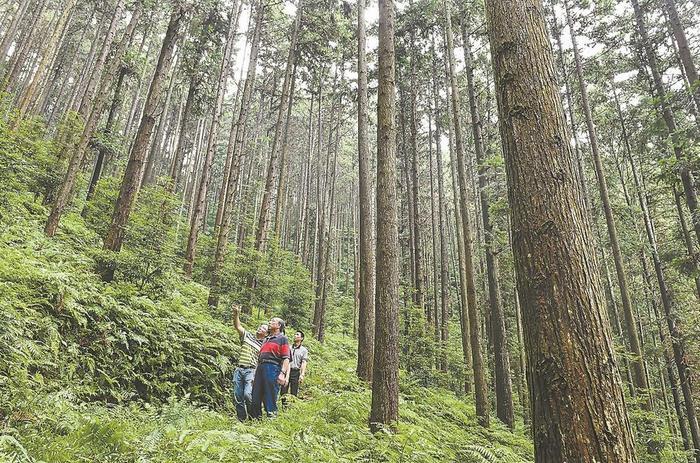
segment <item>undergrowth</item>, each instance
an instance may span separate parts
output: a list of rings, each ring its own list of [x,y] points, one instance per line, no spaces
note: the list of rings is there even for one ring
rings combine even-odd
[[[207,312],[205,288],[195,282],[175,281],[173,291],[155,301],[139,293],[134,285],[123,283],[103,284],[94,272],[94,260],[78,250],[95,240],[77,216],[68,216],[60,239],[46,239],[32,219],[4,224],[0,236],[0,387],[0,461],[27,462],[139,462],[288,461],[293,462],[409,461],[526,462],[533,451],[527,439],[495,424],[487,431],[477,425],[472,403],[443,389],[422,387],[402,373],[401,416],[398,434],[370,434],[367,424],[371,399],[369,388],[354,377],[356,343],[349,337],[331,333],[324,346],[307,337],[312,359],[301,400],[294,400],[276,420],[241,424],[236,421],[230,395],[230,375],[238,344],[232,327]]]

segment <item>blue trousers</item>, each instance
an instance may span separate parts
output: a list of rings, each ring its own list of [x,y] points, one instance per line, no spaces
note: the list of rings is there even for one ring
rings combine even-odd
[[[251,418],[260,418],[262,415],[262,405],[264,405],[268,418],[277,415],[277,399],[280,386],[276,381],[281,371],[281,366],[275,363],[260,363],[255,372],[255,379],[253,383],[252,396],[252,403]]]
[[[252,395],[255,370],[254,368],[249,368],[237,367],[233,374],[234,395],[237,417],[240,421],[244,421],[248,416],[252,410]]]

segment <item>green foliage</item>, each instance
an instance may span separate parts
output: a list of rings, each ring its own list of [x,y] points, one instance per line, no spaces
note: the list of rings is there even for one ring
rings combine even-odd
[[[274,314],[283,318],[291,325],[304,330],[308,329],[311,316],[311,307],[314,295],[309,272],[294,254],[280,248],[275,240],[270,240],[268,250],[264,253],[255,250],[250,239],[243,248],[230,250],[223,267],[221,287],[223,293],[230,300],[261,309],[267,314]],[[206,270],[203,277],[208,277]]]
[[[210,318],[202,302],[207,291],[193,283],[176,285],[167,293],[152,301],[133,284],[125,281],[107,286],[92,272],[95,262],[74,246],[76,239],[69,242],[47,239],[38,231],[31,231],[35,223],[21,221],[4,229],[0,235],[0,283],[3,295],[0,305],[0,322],[5,328],[0,336],[0,412],[6,414],[13,395],[27,394],[34,389],[69,391],[80,399],[119,402],[139,398],[145,400],[164,400],[171,396],[189,394],[193,399],[215,404],[223,404],[227,396],[227,375],[231,358],[236,356],[236,337],[231,328]],[[89,230],[72,227],[73,235],[83,233],[84,242],[95,242]]]
[[[37,119],[27,119],[17,120],[13,117],[0,119],[0,210],[7,211],[14,209],[22,201],[16,196],[16,192],[29,192],[36,198],[42,196],[50,196],[57,187],[61,179],[65,164],[64,153],[68,146],[75,142],[82,129],[79,118],[71,112],[59,126],[54,140],[48,141],[44,138],[45,129],[44,124]],[[8,105],[12,102],[5,94],[0,94],[0,112],[10,112]]]
[[[124,247],[119,253],[102,250],[93,252],[96,259],[102,266],[110,266],[116,269],[118,278],[136,284],[140,291],[149,291],[154,298],[167,290],[170,278],[169,271],[175,261],[177,246],[175,234],[177,198],[159,185],[148,185],[141,190],[134,210],[130,217],[125,236]],[[105,177],[99,181],[92,200],[86,204],[85,217],[87,225],[99,235],[105,237],[110,224],[115,202],[119,193],[119,180],[115,177]]]

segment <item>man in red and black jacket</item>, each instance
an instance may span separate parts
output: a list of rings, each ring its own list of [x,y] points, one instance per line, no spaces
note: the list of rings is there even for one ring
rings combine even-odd
[[[263,403],[268,417],[273,417],[277,415],[277,399],[280,387],[288,384],[290,371],[289,364],[291,355],[288,339],[283,333],[284,321],[276,317],[270,320],[269,325],[270,334],[263,343],[259,355],[252,392],[253,404],[251,418],[258,418],[262,416]]]

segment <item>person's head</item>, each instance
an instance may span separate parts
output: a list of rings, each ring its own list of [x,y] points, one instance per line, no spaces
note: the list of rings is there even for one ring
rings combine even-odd
[[[300,344],[302,343],[304,339],[304,335],[303,331],[299,331],[301,330],[297,331],[296,331],[294,335],[294,341],[296,344]]]
[[[257,339],[258,338],[262,338],[268,335],[268,330],[269,332],[268,325],[266,324],[260,324],[256,332]]]
[[[269,330],[271,334],[283,333],[284,331],[284,322],[281,318],[277,317],[273,317],[269,322]]]

